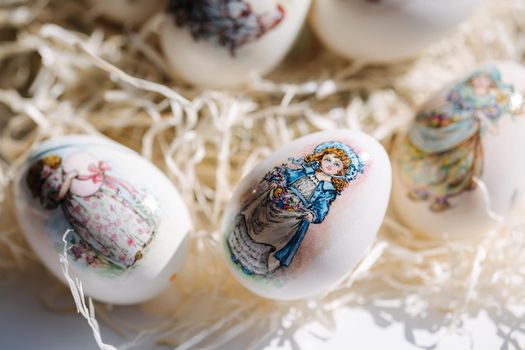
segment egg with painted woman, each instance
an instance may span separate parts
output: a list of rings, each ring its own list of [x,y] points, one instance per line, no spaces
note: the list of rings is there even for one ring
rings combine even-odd
[[[498,226],[521,199],[525,188],[525,160],[515,152],[525,148],[525,121],[523,106],[523,98],[525,70],[522,66],[509,62],[495,62],[478,68],[433,97],[421,108],[407,134],[401,138],[394,151],[394,166],[395,174],[393,203],[400,218],[409,226],[424,233],[435,235],[450,235],[455,236],[477,232],[481,233]]]
[[[67,249],[71,273],[82,281],[85,294],[102,301],[118,304],[127,304],[143,301],[157,294],[168,285],[171,277],[179,270],[186,251],[186,236],[191,224],[187,210],[178,193],[173,186],[157,168],[130,150],[109,140],[90,136],[69,136],[51,140],[43,144],[34,151],[20,171],[15,188],[17,196],[16,211],[20,224],[29,243],[44,263],[56,276],[63,278],[57,254]]]
[[[243,179],[234,194],[226,213],[223,228],[226,261],[234,275],[246,287],[256,294],[273,299],[287,300],[303,298],[323,293],[351,272],[375,237],[384,216],[390,192],[391,171],[387,155],[382,146],[366,134],[349,131],[331,131],[312,134],[294,141],[272,154]]]
[[[253,74],[265,75],[277,66],[289,50],[302,26],[309,8],[310,0],[170,0],[166,16],[161,31],[161,44],[173,75],[197,86],[218,88],[239,86],[247,82]]]

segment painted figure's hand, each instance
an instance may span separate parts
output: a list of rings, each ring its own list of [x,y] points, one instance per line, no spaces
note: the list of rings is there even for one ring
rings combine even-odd
[[[307,222],[312,222],[314,219],[314,217],[312,213],[310,212],[306,212],[304,216],[305,220],[309,221]]]
[[[278,187],[277,183],[273,182],[270,182],[270,188],[272,189],[276,189]]]
[[[57,195],[57,200],[60,201],[64,199],[69,191],[71,186],[71,182],[76,178],[80,175],[79,174],[76,170],[67,174],[67,175]]]

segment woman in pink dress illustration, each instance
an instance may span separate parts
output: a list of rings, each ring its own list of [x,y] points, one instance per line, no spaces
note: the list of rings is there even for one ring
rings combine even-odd
[[[129,268],[142,258],[144,249],[151,241],[157,229],[153,213],[143,204],[143,195],[138,193],[133,187],[124,181],[109,175],[110,165],[84,152],[70,154],[64,161],[59,155],[48,155],[36,161],[29,170],[26,180],[32,194],[45,209],[52,210],[60,207],[70,225],[83,242],[71,249],[76,259],[83,257],[90,266],[97,256],[121,268]]]

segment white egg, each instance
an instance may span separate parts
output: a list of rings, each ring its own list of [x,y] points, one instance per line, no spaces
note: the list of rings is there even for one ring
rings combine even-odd
[[[161,36],[161,43],[168,61],[175,75],[197,86],[212,87],[232,87],[240,85],[248,81],[253,73],[265,75],[279,64],[291,47],[302,26],[309,8],[310,0],[201,0],[197,1],[187,0],[171,0],[168,12],[163,25]]]
[[[439,1],[431,0],[316,0],[312,6],[311,23],[320,40],[329,48],[340,55],[349,59],[357,59],[379,63],[386,63],[411,58],[431,44],[449,34],[457,25],[471,14],[481,1],[477,0],[443,0]]]
[[[156,13],[160,13],[166,6],[166,0],[90,0],[93,6],[92,12],[99,14],[108,19],[120,23],[130,25],[137,25],[144,22]]]
[[[393,203],[399,216],[409,227],[429,235],[445,235],[452,237],[482,233],[498,226],[508,215],[513,206],[522,198],[525,190],[525,158],[520,153],[525,147],[525,115],[522,107],[525,88],[525,69],[516,63],[508,62],[496,62],[481,66],[432,98],[420,111],[406,136],[402,137],[394,151],[394,180]]]
[[[85,294],[103,302],[115,304],[129,304],[141,302],[154,297],[164,289],[181,267],[187,253],[187,239],[191,224],[189,213],[179,194],[172,184],[160,170],[133,151],[112,141],[100,137],[75,135],[57,138],[45,142],[34,150],[21,168],[15,185],[16,203],[16,215],[29,244],[46,266],[59,278],[63,279],[59,257],[64,248],[63,236],[70,230],[66,236],[70,274],[81,281]]]
[[[375,237],[385,214],[391,187],[391,170],[388,157],[383,147],[368,135],[354,131],[339,130],[315,133],[296,140],[276,151],[263,161],[240,182],[227,209],[222,230],[227,264],[240,283],[256,294],[270,299],[289,300],[314,296],[327,291],[351,272],[363,256]]]

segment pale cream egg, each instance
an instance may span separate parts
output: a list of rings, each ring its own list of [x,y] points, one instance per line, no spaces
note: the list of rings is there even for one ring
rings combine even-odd
[[[108,139],[92,136],[75,135],[55,138],[45,142],[34,149],[19,171],[15,186],[17,219],[29,244],[47,268],[60,279],[64,280],[59,255],[66,249],[70,276],[80,280],[85,294],[99,301],[115,304],[130,304],[142,302],[155,296],[168,286],[172,277],[180,271],[187,252],[188,234],[192,226],[187,208],[175,187],[158,168],[131,150]]]
[[[393,204],[400,219],[409,227],[425,234],[436,236],[459,237],[467,235],[482,234],[503,224],[514,206],[523,200],[525,189],[525,159],[521,153],[525,148],[525,115],[523,107],[523,92],[525,88],[525,68],[514,62],[495,62],[485,64],[468,73],[434,96],[421,108],[407,134],[401,137],[393,152],[394,185],[393,190]]]
[[[281,300],[291,300],[319,295],[333,287],[352,271],[365,254],[367,249],[374,240],[384,217],[390,193],[391,183],[391,170],[388,157],[383,147],[371,137],[361,132],[342,130],[315,133],[298,139],[280,148],[263,161],[242,180],[234,193],[226,212],[222,229],[225,258],[230,269],[239,282],[254,293],[267,298]]]
[[[291,48],[303,24],[310,5],[310,0],[223,0],[219,1],[209,0],[189,1],[171,0],[161,32],[161,44],[167,60],[174,75],[194,85],[215,88],[240,86],[256,75],[264,76],[276,67]]]
[[[310,22],[314,31],[322,42],[330,49],[348,59],[357,59],[377,63],[387,63],[414,57],[425,48],[449,34],[481,4],[480,0],[364,0],[315,0],[312,6]]]

